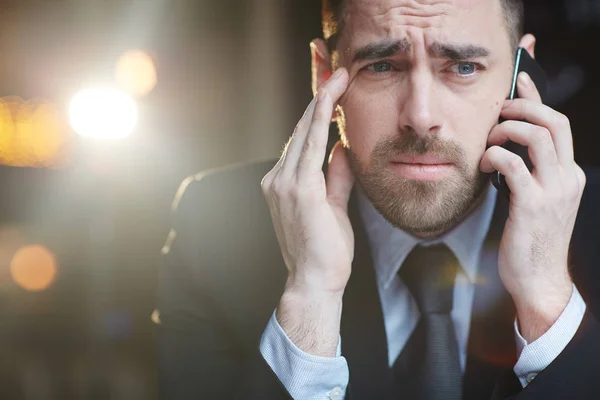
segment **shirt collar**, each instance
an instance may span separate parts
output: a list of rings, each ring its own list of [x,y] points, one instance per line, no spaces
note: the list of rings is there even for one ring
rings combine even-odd
[[[393,226],[377,211],[358,185],[356,190],[359,210],[369,242],[375,270],[379,287],[386,290],[393,280],[406,257],[417,244],[428,246],[440,243],[446,244],[458,259],[463,271],[471,283],[477,282],[478,261],[481,250],[491,222],[496,201],[497,190],[489,183],[481,205],[458,225],[444,235],[433,240],[423,240]]]

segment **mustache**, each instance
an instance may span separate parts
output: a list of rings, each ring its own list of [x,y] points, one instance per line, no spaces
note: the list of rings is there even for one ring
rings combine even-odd
[[[415,131],[411,130],[395,136],[393,138],[385,139],[377,143],[373,151],[373,159],[384,163],[391,158],[400,155],[414,155],[416,156],[428,154],[437,156],[445,159],[460,166],[467,165],[465,152],[459,144],[452,140],[444,139],[436,135],[419,135]]]

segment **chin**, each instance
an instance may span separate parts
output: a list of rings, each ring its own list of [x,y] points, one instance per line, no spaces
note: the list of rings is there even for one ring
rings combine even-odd
[[[480,175],[473,179],[457,178],[435,181],[411,181],[386,174],[376,178],[372,176],[361,176],[359,181],[365,193],[379,213],[394,226],[419,237],[433,237],[444,233],[450,230],[469,214],[486,187],[487,179]]]

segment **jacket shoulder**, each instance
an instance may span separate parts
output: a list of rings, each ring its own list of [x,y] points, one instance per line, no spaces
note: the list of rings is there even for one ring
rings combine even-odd
[[[173,221],[171,230],[162,251],[164,257],[162,285],[162,309],[184,314],[204,323],[215,321],[238,341],[248,347],[256,345],[267,322],[277,305],[287,274],[272,224],[268,207],[260,185],[262,179],[276,162],[270,160],[236,165],[201,172],[186,178],[181,184],[172,205]]]
[[[257,189],[260,189],[260,183],[269,170],[275,165],[276,160],[267,160],[245,163],[239,163],[213,169],[205,170],[185,178],[180,185],[171,204],[171,210],[172,214],[185,213],[186,209],[189,204],[197,204],[211,198],[216,199],[225,200],[225,195],[236,195],[242,198],[244,191],[250,189],[250,193],[255,193]]]

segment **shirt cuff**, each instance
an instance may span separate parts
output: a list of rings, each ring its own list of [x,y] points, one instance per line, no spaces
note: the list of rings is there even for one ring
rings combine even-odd
[[[514,371],[522,386],[526,386],[559,355],[573,338],[581,323],[586,310],[586,304],[574,284],[573,291],[569,302],[555,323],[551,326],[549,330],[536,340],[531,343],[527,343],[520,333],[516,318],[514,323],[515,335],[517,348],[518,360],[514,367]]]
[[[343,400],[349,380],[349,371],[346,359],[341,356],[341,337],[338,342],[336,357],[321,357],[308,354],[299,349],[288,337],[277,321],[274,311],[261,338],[260,345],[261,354],[283,385],[294,399],[319,400]]]

